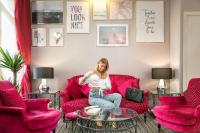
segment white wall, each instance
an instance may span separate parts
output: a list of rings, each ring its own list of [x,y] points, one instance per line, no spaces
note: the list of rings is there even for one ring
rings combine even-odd
[[[66,79],[72,76],[79,74],[83,74],[89,70],[95,68],[96,62],[99,58],[104,57],[108,58],[110,65],[110,74],[126,74],[135,76],[141,79],[140,85],[142,89],[155,89],[158,81],[151,79],[151,67],[168,67],[170,62],[169,28],[170,26],[169,1],[165,0],[165,43],[136,43],[135,40],[135,14],[132,20],[118,21],[93,21],[91,15],[90,28],[90,34],[65,34],[64,42],[64,47],[32,47],[32,67],[39,66],[50,66],[54,67],[55,71],[55,78],[51,80],[48,80],[51,87],[59,90],[63,89],[66,84]],[[129,47],[96,47],[96,25],[104,23],[122,23],[129,24]],[[39,83],[34,80],[33,83],[33,89],[36,89]],[[64,21],[64,27],[66,27]]]
[[[171,87],[170,86],[171,91],[176,92],[180,92],[182,87],[180,79],[181,75],[181,40],[181,23],[182,23],[181,19],[182,15],[181,8],[181,0],[171,0],[170,3],[170,66],[173,68],[174,72],[174,76],[170,83]]]
[[[184,24],[183,20],[183,16],[184,12],[193,11],[200,11],[200,0],[171,0],[170,3],[171,10],[170,17],[170,63],[171,67],[175,68],[175,78],[171,83],[171,89],[175,91],[181,92],[186,88],[183,88],[183,53],[184,55],[183,50],[183,24]]]

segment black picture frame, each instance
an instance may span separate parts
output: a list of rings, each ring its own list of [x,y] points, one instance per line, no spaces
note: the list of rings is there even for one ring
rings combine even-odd
[[[63,1],[59,0],[55,1],[33,1],[31,2],[32,24],[62,24],[63,22]]]

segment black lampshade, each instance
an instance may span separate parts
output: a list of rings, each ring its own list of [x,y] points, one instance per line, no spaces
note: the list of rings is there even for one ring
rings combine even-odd
[[[152,79],[172,79],[172,68],[152,68]]]
[[[38,68],[34,68],[33,71],[33,79],[41,79],[54,78],[54,69],[51,67],[36,67]]]

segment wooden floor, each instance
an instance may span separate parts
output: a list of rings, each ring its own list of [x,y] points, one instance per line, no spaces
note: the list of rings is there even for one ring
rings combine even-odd
[[[156,122],[154,118],[152,116],[148,115],[146,124],[143,119],[143,117],[141,114],[139,118],[141,120],[138,120],[137,133],[158,133]],[[72,133],[72,131],[71,132],[71,127],[70,124],[68,128],[66,128],[66,124],[64,123],[63,122],[61,119],[56,130],[56,133]],[[162,127],[161,132],[162,133],[176,133],[174,132],[169,130]],[[74,133],[78,133],[81,131],[77,129],[75,132],[73,132]]]

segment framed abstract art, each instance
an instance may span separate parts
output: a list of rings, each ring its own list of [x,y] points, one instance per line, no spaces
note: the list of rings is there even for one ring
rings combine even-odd
[[[98,24],[97,27],[97,46],[128,46],[128,24]]]

